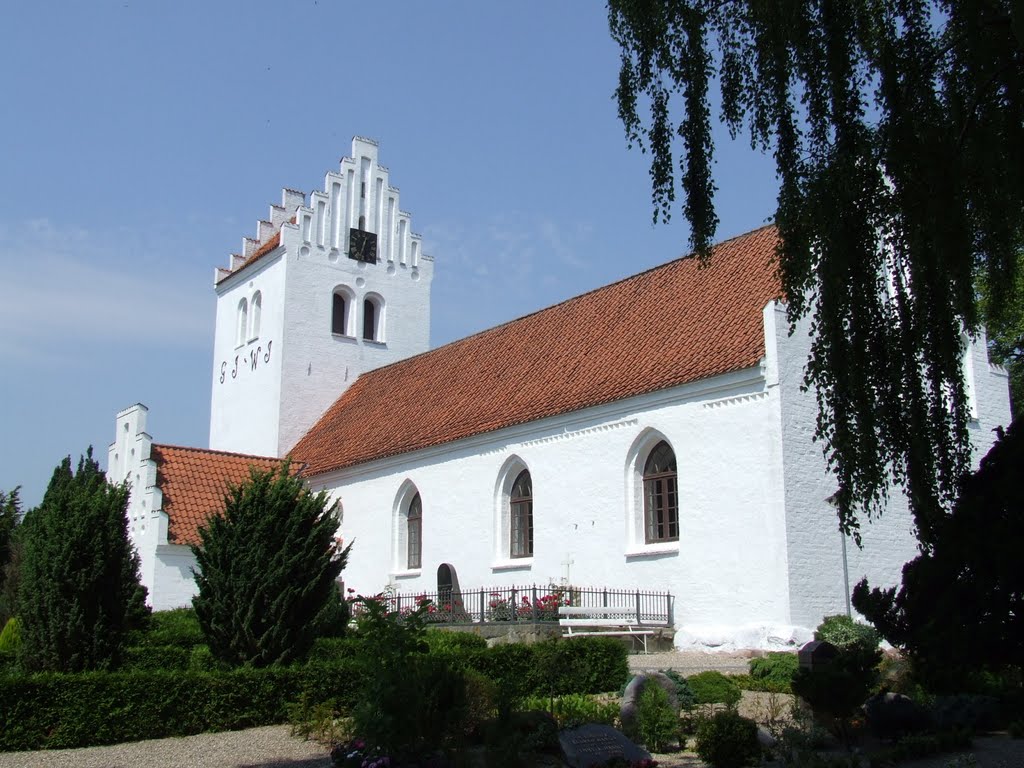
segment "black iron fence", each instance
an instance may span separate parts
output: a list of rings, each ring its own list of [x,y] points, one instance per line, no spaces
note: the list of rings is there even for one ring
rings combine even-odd
[[[621,619],[632,618],[643,624],[673,626],[673,596],[667,592],[605,588],[550,585],[544,586],[530,585],[450,590],[435,592],[385,594],[379,598],[388,602],[391,609],[403,613],[411,612],[421,606],[426,606],[426,617],[430,622],[449,623],[521,622],[558,622],[558,608],[562,606],[621,608]],[[617,614],[602,612],[604,618],[620,618]]]

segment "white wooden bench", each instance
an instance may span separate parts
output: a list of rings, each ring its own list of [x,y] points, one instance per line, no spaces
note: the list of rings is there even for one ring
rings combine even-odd
[[[647,638],[657,633],[655,628],[641,624],[635,614],[631,615],[631,609],[620,607],[595,607],[559,606],[559,623],[565,637],[596,636],[600,635],[615,636],[626,636],[641,640],[645,655],[648,651]]]

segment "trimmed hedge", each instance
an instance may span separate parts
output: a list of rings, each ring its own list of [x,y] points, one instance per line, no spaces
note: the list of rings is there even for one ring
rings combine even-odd
[[[285,722],[287,704],[303,698],[311,703],[334,699],[343,710],[354,707],[369,673],[355,658],[341,656],[350,651],[350,641],[320,642],[318,652],[332,660],[284,667],[196,670],[209,654],[205,646],[177,650],[186,654],[186,667],[171,647],[138,649],[135,660],[163,658],[176,664],[174,669],[155,670],[137,667],[132,671],[53,674],[0,678],[0,751],[82,747],[250,727]],[[591,637],[568,640],[554,640],[534,645],[506,644],[487,648],[473,647],[436,653],[490,678],[504,693],[516,698],[533,695],[605,692],[618,689],[628,678],[625,646],[616,639]]]
[[[5,751],[80,747],[235,729],[285,722],[287,704],[305,694],[314,699],[336,698],[351,707],[362,684],[362,671],[350,661],[325,664],[259,669],[243,668],[228,672],[150,671],[104,673],[48,674],[0,679],[0,699],[6,703],[0,712],[0,750]]]

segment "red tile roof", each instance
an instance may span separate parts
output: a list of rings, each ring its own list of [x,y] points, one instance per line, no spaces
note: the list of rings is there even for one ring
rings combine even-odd
[[[280,459],[200,449],[154,444],[151,449],[151,456],[157,465],[157,483],[163,494],[163,510],[169,517],[168,542],[172,544],[200,544],[198,528],[224,508],[224,500],[229,484],[237,484],[249,479],[251,466],[261,471],[278,468],[281,463]]]
[[[774,257],[778,237],[773,227],[765,227],[715,246],[710,264],[703,269],[696,258],[686,257],[418,356],[362,374],[295,446],[291,455],[305,463],[307,477],[653,391],[756,365],[765,354],[762,309],[781,293]]]

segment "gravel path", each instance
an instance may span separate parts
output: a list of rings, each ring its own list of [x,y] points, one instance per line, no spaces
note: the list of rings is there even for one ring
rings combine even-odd
[[[109,746],[75,749],[26,752],[0,753],[0,768],[331,768],[332,764],[326,749],[313,742],[290,737],[288,725],[279,725],[236,731],[136,742]]]

